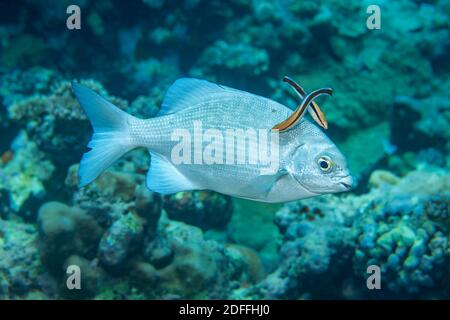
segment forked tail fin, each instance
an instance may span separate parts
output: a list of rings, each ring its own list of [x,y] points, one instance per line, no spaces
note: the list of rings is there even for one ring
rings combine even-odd
[[[72,88],[74,93],[89,119],[93,128],[94,133],[91,140],[87,146],[92,149],[84,154],[80,163],[78,174],[79,184],[80,188],[90,183],[106,169],[124,154],[135,147],[130,135],[129,128],[131,123],[138,119],[123,111],[90,89],[80,84],[72,82]]]

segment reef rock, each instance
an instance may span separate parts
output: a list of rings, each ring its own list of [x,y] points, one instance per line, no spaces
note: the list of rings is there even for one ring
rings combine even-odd
[[[279,252],[279,262],[276,270],[253,289],[251,296],[256,297],[274,299],[286,298],[291,299],[297,298],[301,295],[305,297],[317,297],[324,298],[338,294],[336,290],[343,286],[344,281],[349,275],[346,266],[349,262],[353,253],[354,240],[351,230],[351,222],[355,199],[349,198],[344,199],[331,196],[322,198],[312,199],[287,204],[276,213],[275,222],[279,228],[283,238]]]
[[[442,282],[447,273],[447,264],[450,257],[448,234],[450,184],[450,175],[444,171],[431,172],[421,171],[416,171],[407,175],[396,184],[384,184],[370,193],[372,200],[358,210],[353,225],[357,237],[355,254],[353,262],[356,277],[367,277],[366,269],[368,265],[378,265],[381,269],[381,278],[385,286],[384,297],[427,297],[438,296],[443,293]]]
[[[223,229],[230,220],[233,210],[232,201],[230,197],[211,191],[195,191],[191,192],[182,192],[167,196],[164,197],[163,206],[170,219],[182,221],[199,227],[203,230],[207,230],[212,228],[219,229]]]
[[[182,298],[204,298],[217,299],[226,297],[231,289],[235,289],[260,277],[256,275],[260,264],[259,258],[252,256],[232,247],[228,247],[211,240],[204,240],[201,229],[179,222],[162,219],[166,244],[172,251],[165,264],[156,263],[151,267],[140,264],[139,269],[142,276],[143,268],[151,274],[145,273],[147,279],[158,279],[156,286],[160,291],[170,293],[170,295]],[[153,245],[152,250],[157,249]]]
[[[56,275],[60,275],[64,272],[63,265],[67,258],[73,255],[79,255],[83,257],[93,259],[97,253],[98,244],[102,235],[103,231],[97,222],[83,210],[77,207],[71,207],[59,202],[48,202],[41,206],[38,214],[39,248],[42,261],[47,268]]]
[[[47,194],[46,186],[49,182],[55,170],[54,165],[46,159],[46,155],[38,149],[35,143],[29,139],[25,132],[21,131],[12,144],[10,153],[10,157],[0,161],[0,207],[3,207],[3,215],[10,213],[16,213],[28,220],[34,221],[36,217],[35,206],[39,206],[45,198]]]
[[[45,285],[46,271],[39,258],[39,252],[37,246],[37,232],[35,227],[31,225],[13,221],[7,221],[0,219],[0,255],[2,258],[0,260],[0,299],[19,299],[33,298],[34,293],[39,293],[41,298],[48,298],[53,296],[56,292],[50,287]],[[37,294],[34,298],[38,298]]]
[[[434,97],[426,99],[417,99],[407,96],[399,96],[395,98],[391,118],[391,139],[393,144],[397,146],[402,150],[407,151],[411,150],[416,151],[422,149],[433,147],[443,150],[450,150],[449,140],[450,138],[450,107],[450,99],[442,97]]]

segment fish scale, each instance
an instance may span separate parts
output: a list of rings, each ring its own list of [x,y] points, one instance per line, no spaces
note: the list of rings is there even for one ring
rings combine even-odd
[[[203,129],[216,129],[224,133],[228,129],[264,129],[269,133],[273,125],[288,116],[291,111],[284,106],[274,101],[244,92],[235,94],[231,98],[229,93],[225,92],[224,94],[218,94],[212,99],[205,99],[204,103],[192,107],[187,110],[174,114],[140,121],[133,129],[132,136],[136,138],[135,143],[158,153],[169,159],[173,148],[176,143],[170,139],[174,129],[186,129],[193,133],[193,121],[201,121]],[[240,183],[251,180],[254,176],[258,176],[260,171],[260,165],[231,166],[224,164],[200,165],[193,164],[191,165],[180,165],[180,170],[196,184],[208,189],[214,185],[217,179],[236,183]],[[245,150],[236,145],[236,155],[240,152],[247,155],[251,152],[259,152],[255,150]],[[229,192],[230,188],[226,188],[218,191]],[[202,171],[201,182],[197,178]],[[151,134],[158,131],[158,136]],[[193,145],[197,141],[192,140]]]

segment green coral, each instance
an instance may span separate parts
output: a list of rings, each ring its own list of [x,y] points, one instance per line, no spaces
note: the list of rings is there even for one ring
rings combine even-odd
[[[37,144],[38,148],[49,155],[53,163],[60,165],[66,166],[73,163],[73,154],[81,155],[90,133],[87,119],[78,102],[72,93],[71,84],[69,81],[61,81],[53,86],[50,93],[45,95],[37,94],[19,100],[14,102],[8,106],[8,115],[11,120],[24,127],[28,135],[33,142]],[[84,80],[80,82],[98,92],[114,104],[122,108],[127,107],[127,102],[120,99],[108,96],[104,88],[97,82],[90,80]]]
[[[435,219],[436,215],[448,219],[448,194],[449,190],[448,175],[442,172],[430,173],[422,171],[417,171],[408,175],[394,185],[383,185],[371,192],[372,201],[358,211],[353,226],[358,238],[353,264],[356,275],[362,277],[366,274],[366,268],[370,265],[378,265],[381,269],[383,282],[387,290],[384,295],[393,297],[400,295],[412,297],[422,296],[426,297],[432,292],[439,295],[443,293],[442,283],[445,273],[445,267],[450,257],[450,249],[447,229],[445,223],[435,223],[441,219]],[[436,198],[435,194],[442,194],[446,196]],[[417,181],[421,181],[421,187],[416,186]]]
[[[24,217],[33,218],[35,214],[33,206],[38,199],[43,199],[47,193],[45,184],[49,182],[56,167],[51,162],[47,160],[45,154],[39,150],[37,146],[34,142],[30,141],[25,132],[22,131],[13,143],[12,160],[5,163],[0,162],[0,191],[3,190],[8,196],[9,207],[12,211],[20,214]]]

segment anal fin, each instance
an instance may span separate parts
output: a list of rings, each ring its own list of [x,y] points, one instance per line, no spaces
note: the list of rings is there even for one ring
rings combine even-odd
[[[150,168],[147,175],[146,182],[147,187],[152,191],[165,195],[171,194],[183,191],[195,190],[197,187],[182,174],[178,170],[170,161],[156,153],[150,152],[151,158]]]

